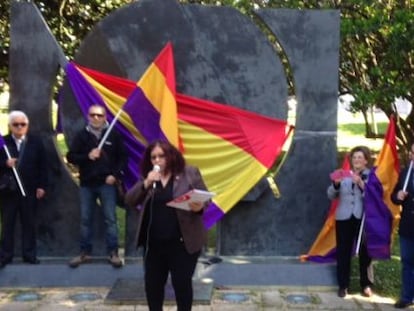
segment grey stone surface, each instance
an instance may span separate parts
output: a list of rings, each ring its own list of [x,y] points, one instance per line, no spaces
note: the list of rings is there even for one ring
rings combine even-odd
[[[144,283],[143,278],[135,278],[129,277],[127,278],[118,278],[105,298],[105,303],[114,305],[127,304],[131,305],[141,304],[145,304],[146,302]],[[193,282],[193,298],[194,304],[203,305],[209,305],[211,299],[213,288],[213,282],[205,282],[195,279]],[[170,281],[168,281],[165,290],[165,304],[175,304],[175,295]]]
[[[40,13],[32,2],[12,1],[11,6],[10,30],[11,42],[9,53],[10,57],[9,72],[11,94],[10,99],[10,109],[19,109],[25,111],[30,119],[30,130],[42,136],[46,148],[49,165],[48,170],[50,185],[47,190],[47,195],[38,210],[38,254],[42,256],[49,255],[62,256],[77,252],[77,240],[79,224],[77,192],[77,187],[72,180],[57,151],[55,137],[52,125],[51,109],[53,89],[58,74],[59,64],[63,65],[65,57],[57,44],[55,39],[47,27]],[[16,239],[16,258],[20,255],[20,239]]]
[[[226,215],[219,225],[220,251],[221,255],[257,255],[270,256],[274,255],[289,256],[306,253],[321,227],[330,204],[326,196],[326,189],[329,182],[329,173],[336,165],[337,90],[339,51],[339,11],[302,11],[269,9],[258,11],[258,14],[269,27],[286,53],[292,72],[297,100],[295,132],[288,157],[275,180],[282,195],[277,200],[268,188],[256,202],[241,202]]]
[[[287,310],[317,310],[321,311],[336,310],[395,310],[393,307],[394,300],[392,299],[375,295],[371,298],[361,304],[361,297],[358,295],[351,295],[345,299],[340,299],[336,295],[336,291],[332,289],[322,289],[313,287],[307,288],[300,287],[292,288],[282,287],[277,288],[263,287],[225,288],[215,288],[211,301],[209,305],[204,305],[194,304],[192,310],[197,311],[247,311],[264,310],[268,311],[272,310],[276,311]],[[40,288],[36,290],[42,297],[42,301],[30,302],[14,302],[13,297],[16,290],[12,289],[3,288],[0,294],[0,310],[15,311],[23,310],[40,311],[87,310],[106,311],[104,310],[133,311],[149,310],[145,304],[121,305],[105,304],[105,298],[110,289],[107,287],[99,287],[87,288],[79,287],[77,288]],[[310,296],[315,299],[310,303],[300,305],[287,303],[285,297],[297,294]],[[250,299],[244,302],[231,302],[220,299],[224,294],[232,294],[245,293],[249,295]],[[74,295],[84,293],[94,294],[103,298],[92,301],[74,301],[69,298]],[[165,311],[175,311],[177,307],[173,304],[167,304],[163,307]],[[24,292],[27,290],[21,287],[20,291]],[[338,299],[341,303],[337,303]]]
[[[302,263],[296,260],[270,259],[266,257],[253,259],[229,257],[223,257],[221,263],[210,264],[204,258],[200,258],[194,274],[194,279],[219,287],[236,286],[335,286],[335,265],[329,265]],[[127,258],[124,266],[119,269],[113,268],[104,257],[100,258],[94,258],[92,263],[82,265],[74,269],[69,267],[66,260],[44,259],[43,257],[40,265],[30,265],[19,262],[11,264],[0,270],[0,287],[34,287],[111,286],[116,283],[118,279],[142,279],[144,274],[142,260],[134,258]]]

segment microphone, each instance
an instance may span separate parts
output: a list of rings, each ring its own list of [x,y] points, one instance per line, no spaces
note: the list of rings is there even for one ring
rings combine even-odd
[[[156,165],[153,166],[153,171],[156,172],[160,172],[160,166],[156,164]],[[154,181],[153,184],[153,189],[157,188],[156,187],[156,181]]]

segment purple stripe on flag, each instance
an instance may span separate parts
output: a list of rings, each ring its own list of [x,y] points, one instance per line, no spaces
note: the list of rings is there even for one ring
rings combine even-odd
[[[307,256],[307,261],[310,261],[318,263],[331,263],[336,261],[336,248],[333,248],[333,249],[323,256],[321,255],[312,255],[308,257]]]
[[[145,146],[133,136],[130,132],[122,123],[118,121],[114,126],[123,138],[123,141],[128,154],[128,167],[125,173],[124,180],[124,183],[127,190],[138,180],[139,174],[139,169],[138,165],[141,161],[145,148]],[[107,110],[108,120],[110,123],[114,117],[111,112]]]
[[[109,123],[113,120],[114,116],[108,109],[100,95],[90,84],[72,63],[68,63],[66,67],[66,75],[82,112],[86,120],[89,107],[94,104],[98,104],[106,108]],[[127,189],[128,189],[138,180],[139,172],[138,163],[140,163],[145,147],[142,143],[137,140],[121,122],[116,122],[115,126],[122,136],[124,140],[124,143],[128,153],[128,168],[125,173],[124,182]]]
[[[98,104],[102,106],[105,106],[104,102],[102,98],[99,94],[90,84],[83,76],[74,65],[73,63],[69,62],[66,67],[66,74],[75,96],[77,99],[83,114],[86,118],[88,110],[91,105]]]
[[[0,134],[0,148],[4,148],[2,147],[5,146],[5,141],[1,133]]]
[[[160,139],[167,140],[160,126],[160,114],[155,108],[145,95],[140,87],[136,87],[135,89],[129,97],[124,107],[124,111],[126,111],[129,115],[133,121],[136,127],[148,142],[152,142],[153,140]]]
[[[364,195],[365,217],[365,233],[369,255],[375,259],[389,259],[391,253],[390,249],[391,245],[392,227],[392,214],[383,200],[383,188],[381,183],[376,174],[376,168],[370,172],[367,184],[365,186]]]
[[[216,223],[224,216],[224,212],[213,202],[211,202],[205,211],[203,215],[203,220],[204,226],[208,229],[210,228]]]

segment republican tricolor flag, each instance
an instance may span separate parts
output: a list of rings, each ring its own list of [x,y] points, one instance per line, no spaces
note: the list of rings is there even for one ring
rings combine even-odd
[[[398,179],[399,169],[399,163],[396,145],[396,140],[395,121],[393,116],[391,116],[388,128],[385,137],[384,144],[374,166],[369,176],[365,189],[364,199],[365,217],[365,230],[369,256],[373,258],[380,259],[389,259],[391,254],[391,245],[396,227],[398,223],[398,216],[400,212],[400,207],[391,202],[391,194]]]
[[[398,223],[399,206],[394,205],[391,201],[390,196],[394,186],[397,183],[399,170],[399,163],[396,145],[395,121],[393,116],[391,116],[382,148],[373,167],[370,172],[364,191],[364,206],[365,220],[363,226],[369,255],[375,259],[386,259],[390,258],[391,250],[391,245],[396,227]],[[336,260],[335,216],[336,206],[337,202],[333,201],[327,218],[317,238],[306,255],[302,255],[300,259],[318,262],[330,262]],[[345,161],[344,165],[349,168],[349,162]]]
[[[337,199],[332,200],[328,214],[324,224],[316,239],[313,243],[310,249],[307,254],[300,257],[302,261],[308,260],[310,261],[324,263],[328,262],[332,262],[336,260],[336,222],[335,215],[338,203],[338,197]],[[342,170],[349,171],[350,169],[349,155],[346,155],[343,162],[342,166]]]
[[[89,106],[96,103],[106,107],[111,121],[121,108],[124,112],[115,126],[123,134],[129,154],[129,164],[125,182],[128,188],[136,181],[139,175],[138,166],[146,145],[154,139],[166,139],[181,150],[188,163],[198,167],[209,190],[217,194],[204,214],[204,221],[207,228],[211,227],[241,199],[263,177],[275,162],[293,128],[283,121],[263,116],[237,108],[176,93],[175,86],[175,75],[172,46],[169,42],[137,83],[89,69],[70,62],[66,69],[67,78],[85,116]]]

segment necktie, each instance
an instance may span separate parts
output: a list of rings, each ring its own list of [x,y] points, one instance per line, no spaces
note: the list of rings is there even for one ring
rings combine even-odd
[[[17,150],[20,151],[21,146],[22,142],[22,139],[17,139],[16,142],[17,146]]]

